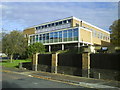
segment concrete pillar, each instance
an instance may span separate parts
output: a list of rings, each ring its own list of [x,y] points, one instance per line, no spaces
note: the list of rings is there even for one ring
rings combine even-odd
[[[84,44],[83,42],[82,46],[86,45]]]
[[[33,55],[32,66],[32,70],[37,71],[38,61],[38,53],[34,54]]]
[[[82,56],[82,76],[84,77],[88,77],[89,79],[90,69],[90,53],[83,53]]]
[[[53,73],[57,73],[57,69],[58,57],[58,53],[54,54],[52,54],[52,59],[51,72]]]
[[[62,50],[64,50],[64,44],[62,44]]]
[[[80,46],[80,42],[78,42],[78,49]]]
[[[80,42],[78,42],[78,54],[80,51]]]
[[[49,52],[51,52],[51,46],[49,44]]]

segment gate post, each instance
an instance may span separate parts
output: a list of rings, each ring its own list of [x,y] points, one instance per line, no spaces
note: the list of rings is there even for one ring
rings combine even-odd
[[[33,53],[32,65],[32,70],[37,71],[38,61],[38,53],[34,54]]]
[[[58,60],[58,53],[54,53],[56,54],[52,54],[52,58],[51,67],[51,72],[53,73],[57,73],[57,68],[58,64],[57,66]]]
[[[90,69],[90,53],[86,52],[87,53],[83,53],[82,56],[82,76],[84,77],[88,77],[89,79]]]

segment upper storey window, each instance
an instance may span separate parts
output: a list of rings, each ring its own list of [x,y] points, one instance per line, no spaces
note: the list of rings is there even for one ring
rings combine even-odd
[[[64,20],[63,22],[64,24],[67,23],[67,20]]]
[[[58,22],[54,23],[56,24],[57,27],[59,23]]]
[[[62,23],[62,21],[60,21],[59,24],[60,26]]]
[[[47,31],[50,31],[58,29],[67,28],[71,26],[71,24],[70,24],[72,20],[71,19],[65,20],[64,20],[52,23],[44,25],[42,25],[34,28],[38,31],[36,33]],[[44,30],[39,30],[42,29]],[[52,27],[52,28],[51,29],[51,27]]]
[[[70,20],[69,18],[68,23],[71,23],[71,19]]]
[[[44,27],[45,26],[42,26],[42,30]]]
[[[53,22],[51,26],[54,26],[54,24]]]
[[[45,25],[45,28],[47,28],[47,25]]]
[[[38,30],[38,27],[36,27],[36,30]]]
[[[51,27],[51,24],[48,24],[48,27]]]

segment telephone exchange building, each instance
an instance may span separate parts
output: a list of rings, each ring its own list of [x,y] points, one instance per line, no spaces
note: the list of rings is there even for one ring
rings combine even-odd
[[[105,46],[109,45],[110,41],[110,34],[109,32],[102,29],[98,27],[86,22],[75,17],[72,16],[70,17],[45,23],[31,27],[27,28],[23,31],[24,33],[25,34],[29,36],[29,40],[28,43],[31,44],[36,43],[34,42],[39,42],[43,43],[43,46],[44,44],[48,52],[52,51],[63,50],[72,48],[77,47],[85,46],[85,45],[94,47],[97,46]]]

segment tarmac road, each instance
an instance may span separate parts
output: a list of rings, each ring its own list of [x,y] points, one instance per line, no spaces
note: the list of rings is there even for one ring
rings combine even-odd
[[[52,81],[38,78],[31,77],[19,74],[11,73],[3,72],[2,75],[2,88],[84,88],[84,87],[73,85],[72,85],[65,83]],[[84,89],[86,90],[88,88]]]

